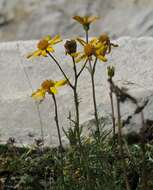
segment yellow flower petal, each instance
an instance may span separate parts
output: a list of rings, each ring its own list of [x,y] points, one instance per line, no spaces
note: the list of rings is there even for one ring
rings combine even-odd
[[[43,38],[43,39],[47,41],[51,40],[51,36],[49,35],[48,35]]]
[[[78,16],[74,16],[73,19],[77,21],[81,24],[84,24],[84,20],[83,17]]]
[[[95,41],[93,43],[96,49],[101,49],[105,47],[106,45],[103,44]]]
[[[41,50],[38,50],[34,52],[33,55],[35,57],[37,57],[41,55]]]
[[[88,23],[91,23],[96,21],[99,17],[93,16],[89,16],[87,20],[88,20]]]
[[[45,57],[47,57],[47,53],[46,50],[42,50],[44,51],[41,51],[41,55]]]
[[[49,44],[53,45],[58,43],[62,41],[61,37],[59,36],[61,35],[57,35],[54,37],[50,40],[49,39]]]
[[[80,55],[80,53],[78,52],[74,53],[72,53],[71,56],[75,58],[79,56],[77,55]]]
[[[57,87],[63,86],[67,84],[69,82],[66,80],[60,80],[56,82],[55,85]]]
[[[54,50],[51,46],[47,48],[47,51],[50,52],[54,52]]]
[[[85,16],[83,17],[79,16],[75,16],[72,18],[80,23],[80,24],[85,25],[86,25],[90,24],[95,21],[100,17],[90,16]]]
[[[99,40],[95,37],[93,37],[90,41],[90,43],[92,43],[96,44],[98,41]]]
[[[75,60],[76,62],[77,63],[85,59],[86,58],[88,57],[84,54],[82,55]]]
[[[28,59],[32,57],[33,55],[33,53],[29,53],[26,57]]]
[[[77,38],[77,41],[83,46],[85,46],[87,44],[83,39],[79,38]]]
[[[107,62],[107,58],[101,55],[97,55],[96,57],[102,61],[105,62]]]
[[[50,87],[50,90],[53,94],[57,94],[58,92],[56,88],[54,87]]]
[[[44,89],[38,89],[37,91],[32,93],[31,97],[36,100],[43,100],[45,97],[45,93],[46,93]]]

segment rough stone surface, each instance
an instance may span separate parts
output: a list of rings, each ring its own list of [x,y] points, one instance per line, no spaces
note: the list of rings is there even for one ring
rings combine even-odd
[[[113,38],[124,36],[132,36],[136,37],[143,36],[153,36],[153,8],[153,1],[149,0],[125,0],[127,1],[119,0],[95,0],[97,1],[89,0],[55,0],[57,1],[45,0],[0,0],[0,41],[17,40],[21,40],[38,39],[47,34],[53,35],[57,33],[61,33],[64,38],[71,37],[75,34],[83,35],[82,28],[71,19],[71,17],[77,14],[83,15],[90,14],[97,15],[102,18],[95,24],[91,31],[91,35],[99,34],[104,31],[109,33]]]
[[[15,137],[19,145],[20,144],[31,144],[34,138],[41,137],[41,127],[39,117],[38,107],[30,96],[33,90],[37,89],[42,81],[46,79],[53,79],[58,80],[62,78],[61,74],[53,61],[48,58],[40,58],[28,60],[26,58],[27,53],[33,51],[36,45],[36,41],[19,41],[15,42],[0,43],[0,76],[1,80],[0,87],[0,135],[0,143],[5,142],[10,137]],[[96,92],[99,115],[110,118],[109,87],[107,79],[106,69],[108,65],[115,65],[116,69],[116,75],[114,79],[116,83],[120,86],[128,88],[128,92],[140,101],[140,105],[148,99],[148,103],[144,109],[144,114],[146,119],[153,119],[153,88],[152,84],[153,78],[153,37],[135,38],[125,37],[117,40],[119,47],[114,49],[108,58],[109,62],[105,64],[99,62],[97,66],[95,79],[96,85]],[[85,125],[85,129],[92,126],[93,122],[93,111],[91,91],[91,84],[89,74],[87,70],[85,70],[81,77],[79,85],[80,110],[81,114],[81,123]],[[57,133],[54,118],[54,112],[53,101],[49,95],[46,100],[39,105],[41,121],[42,121],[44,137],[47,144],[58,145]],[[59,109],[60,125],[67,129],[69,126],[68,116],[69,110],[73,110],[72,95],[71,91],[69,87],[64,87],[60,89],[57,98]],[[122,119],[126,120],[131,115],[132,117],[128,125],[124,126],[128,131],[133,130],[139,130],[141,126],[139,114],[133,115],[135,108],[131,103],[128,102],[122,105]],[[72,66],[70,61],[66,58],[62,44],[58,44],[56,50],[56,57],[60,57],[59,59],[63,68],[72,79]],[[66,142],[66,138],[62,135],[63,142]],[[110,119],[109,122],[110,127]]]

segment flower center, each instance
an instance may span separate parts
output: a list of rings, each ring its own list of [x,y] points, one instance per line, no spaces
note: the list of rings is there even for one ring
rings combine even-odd
[[[90,56],[94,54],[95,50],[95,48],[92,44],[88,44],[84,47],[84,51],[86,55],[86,56]]]
[[[53,87],[54,85],[54,81],[50,80],[47,80],[45,81],[41,84],[42,88],[48,92],[50,92],[50,87]]]
[[[38,49],[42,50],[46,50],[49,44],[47,40],[40,40],[37,46],[38,48]]]

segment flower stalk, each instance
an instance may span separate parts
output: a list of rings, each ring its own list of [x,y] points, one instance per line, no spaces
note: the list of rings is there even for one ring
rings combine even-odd
[[[61,134],[59,125],[58,112],[56,99],[54,94],[52,92],[52,98],[54,103],[55,115],[55,119],[54,117],[56,124],[57,128],[58,136],[60,146],[60,150],[62,153],[63,147],[61,138]]]
[[[115,69],[112,65],[112,67],[110,66],[108,67],[107,68],[108,80],[110,87],[109,86],[110,90],[109,95],[110,99],[111,109],[112,115],[111,113],[112,121],[113,135],[114,145],[115,143],[115,135],[116,131],[115,120],[115,114],[114,107],[113,92],[113,83],[112,78],[114,77],[115,73]]]
[[[65,183],[64,180],[64,175],[63,171],[64,165],[63,147],[62,142],[60,129],[58,115],[58,110],[56,98],[54,93],[52,93],[52,98],[54,103],[55,115],[55,119],[54,117],[55,120],[58,134],[59,144],[60,145],[59,148],[60,153],[61,157],[60,156],[61,162],[61,173],[63,185]]]
[[[111,114],[112,119],[113,133],[113,138],[115,142],[115,135],[116,131],[115,127],[116,129],[115,124],[115,118],[114,107],[113,94],[111,90],[110,89],[109,97],[110,95],[111,108],[112,116]]]
[[[74,86],[73,90],[74,98],[75,105],[76,115],[75,126],[77,130],[77,133],[80,149],[82,146],[80,134],[80,122],[79,107],[79,103],[77,91],[78,79],[78,77],[76,65],[74,57],[72,57],[73,66],[74,74]]]
[[[96,56],[95,61],[93,67],[92,66],[90,58],[89,59],[89,65],[90,73],[92,88],[92,94],[94,109],[94,114],[96,123],[96,127],[97,129],[96,133],[100,138],[100,129],[99,124],[98,113],[97,108],[96,97],[95,86],[95,82],[94,78],[96,65],[97,61],[97,57]],[[88,37],[88,30],[86,30],[86,40],[87,44],[89,40]]]

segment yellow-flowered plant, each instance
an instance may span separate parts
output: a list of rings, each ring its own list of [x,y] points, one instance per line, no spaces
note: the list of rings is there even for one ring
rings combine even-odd
[[[31,53],[26,57],[28,58],[42,56],[46,57],[49,51],[50,52],[54,52],[54,50],[53,46],[58,43],[62,41],[60,36],[58,35],[54,36],[56,37],[51,38],[51,36],[47,36],[40,40],[37,45],[37,50],[32,53]]]
[[[80,124],[79,107],[79,103],[77,90],[78,84],[78,80],[81,74],[86,67],[87,63],[88,62],[89,62],[88,69],[91,75],[91,79],[92,85],[94,109],[95,113],[95,118],[97,125],[97,130],[99,134],[99,130],[98,117],[96,102],[95,88],[94,79],[96,65],[98,60],[99,60],[106,63],[107,59],[106,55],[110,53],[111,51],[111,47],[117,47],[117,45],[112,43],[110,39],[106,33],[104,33],[100,36],[94,38],[89,41],[88,33],[90,28],[91,23],[95,22],[98,18],[99,17],[93,16],[83,16],[85,17],[78,16],[74,16],[73,19],[80,23],[83,27],[85,31],[86,37],[85,35],[86,41],[78,37],[76,39],[78,40],[67,40],[65,44],[64,45],[66,54],[70,55],[72,59],[73,64],[73,68],[74,80],[72,81],[69,80],[69,76],[66,74],[58,61],[54,56],[53,52],[55,51],[53,47],[56,44],[62,41],[59,35],[56,35],[56,36],[52,38],[48,36],[39,41],[37,45],[37,50],[27,56],[28,58],[33,57],[42,56],[46,57],[49,56],[56,64],[67,82],[73,91],[73,95],[74,99],[76,112],[75,121],[75,126],[77,129],[78,138],[80,147],[81,149],[81,138],[79,137],[80,133],[79,128]],[[40,100],[45,98],[46,93],[52,94],[56,94],[57,92],[57,88],[59,84],[58,82],[50,80],[46,80],[43,84],[42,82],[41,88],[32,94],[32,97],[36,99],[40,99]],[[84,60],[84,63],[79,71],[77,68],[76,63],[82,61]],[[77,45],[78,41],[82,47],[82,51],[78,52],[77,49]],[[91,64],[93,60],[93,58],[95,58],[93,64]],[[44,86],[46,85],[47,87]]]
[[[41,85],[41,87],[35,92],[33,92],[31,96],[33,96],[31,97],[37,100],[43,100],[45,97],[46,93],[51,94],[57,94],[58,92],[57,88],[61,87],[67,84],[67,80],[61,80],[57,81],[51,80],[45,80]]]
[[[56,35],[56,36],[52,38],[48,36],[39,41],[37,45],[37,50],[27,56],[28,58],[33,57],[42,56],[46,57],[49,56],[56,64],[64,77],[66,81],[73,91],[75,105],[76,111],[75,122],[75,126],[77,129],[78,138],[80,147],[81,147],[81,138],[79,137],[80,133],[79,128],[80,124],[79,107],[78,93],[77,92],[78,80],[81,74],[86,67],[88,60],[89,62],[89,67],[87,67],[90,72],[91,76],[92,87],[93,95],[93,100],[95,113],[95,117],[97,125],[98,131],[99,131],[97,110],[96,106],[94,77],[97,60],[99,60],[106,63],[107,59],[106,55],[110,53],[111,51],[111,47],[117,47],[117,45],[113,44],[110,40],[107,34],[104,33],[100,36],[96,38],[91,39],[89,42],[88,33],[91,23],[95,22],[98,18],[99,17],[93,16],[83,16],[85,17],[78,16],[74,16],[73,19],[80,23],[83,27],[85,31],[86,37],[86,41],[82,39],[77,37],[76,40],[67,40],[65,44],[64,45],[66,54],[70,55],[72,59],[73,65],[74,77],[74,81],[72,82],[64,71],[57,59],[56,59],[52,53],[55,51],[53,47],[56,44],[62,41],[59,35]],[[49,80],[47,80],[42,83],[41,88],[36,91],[32,95],[33,98],[43,100],[45,97],[46,93],[51,94],[56,94],[57,92],[57,88],[55,87],[61,86],[64,84],[55,81]],[[79,71],[78,70],[76,66],[76,63],[81,61],[85,60],[83,65]],[[83,48],[81,52],[77,52],[77,45],[78,41],[82,46]],[[94,57],[94,61],[93,65],[90,65]]]
[[[118,47],[118,45],[111,42],[111,41],[107,33],[102,33],[99,37],[95,37],[90,40],[89,36],[89,30],[92,23],[96,21],[99,18],[95,16],[74,16],[73,19],[77,21],[83,27],[85,34],[85,40],[79,37],[74,38],[76,39],[67,40],[64,45],[65,50],[65,54],[70,56],[73,66],[73,70],[71,78],[66,74],[60,63],[53,53],[55,51],[53,46],[62,41],[59,34],[52,38],[48,36],[40,40],[37,45],[37,50],[33,52],[27,56],[28,58],[40,56],[47,57],[51,58],[59,69],[64,77],[64,79],[59,81],[49,80],[45,80],[41,85],[39,89],[32,93],[32,99],[43,101],[47,94],[51,95],[54,103],[55,115],[55,119],[59,141],[60,153],[61,157],[60,170],[57,172],[61,172],[62,182],[63,188],[67,182],[68,178],[66,178],[70,171],[70,178],[77,182],[85,184],[87,189],[91,189],[92,183],[94,183],[93,177],[91,174],[91,169],[90,167],[92,158],[90,158],[86,155],[88,147],[93,144],[95,148],[95,144],[101,149],[102,142],[103,136],[101,132],[101,125],[99,121],[99,117],[97,108],[96,99],[95,79],[96,67],[98,61],[107,62],[108,60],[107,55],[111,53],[112,47]],[[56,95],[58,92],[58,88],[63,86],[67,84],[70,87],[73,93],[74,102],[75,108],[75,117],[71,116],[71,112],[69,112],[69,119],[72,126],[67,132],[63,130],[69,140],[71,148],[70,153],[70,163],[77,156],[77,162],[74,162],[76,166],[69,164],[69,167],[65,167],[66,163],[66,157],[63,148],[58,117],[58,105],[56,101]],[[80,98],[78,95],[78,85],[80,76],[86,67],[90,74],[91,79],[92,93],[93,104],[94,112],[94,116],[96,128],[95,133],[92,133],[91,138],[82,138],[82,130],[83,128],[80,124],[80,112],[79,108],[80,102]],[[115,136],[116,138],[116,124],[114,108],[113,95],[117,89],[113,82],[113,78],[115,73],[115,68],[112,66],[108,68],[108,81],[110,84],[110,97],[112,112],[113,133],[114,139],[114,145],[116,145]],[[120,104],[117,94],[116,94],[118,114],[118,130],[120,133],[119,141],[120,149],[120,159],[123,160],[124,176],[126,184],[126,190],[131,190],[128,186],[128,180],[126,172],[126,163],[124,159],[125,156],[122,148],[124,144],[122,140],[121,129]],[[78,68],[76,63],[84,61],[82,65]],[[77,44],[81,45],[81,49],[79,52],[77,49]],[[102,162],[101,162],[96,166],[100,167]],[[99,150],[98,155],[99,157]],[[103,163],[102,166],[103,169]]]

